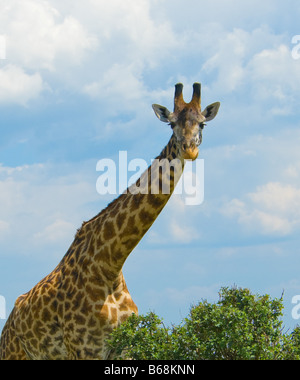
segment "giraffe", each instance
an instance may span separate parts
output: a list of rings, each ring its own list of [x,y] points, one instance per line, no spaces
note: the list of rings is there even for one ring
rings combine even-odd
[[[18,298],[2,332],[0,347],[0,360],[99,360],[112,359],[113,355],[107,343],[107,339],[112,331],[133,313],[137,314],[138,310],[130,295],[123,276],[122,268],[127,258],[154,222],[168,201],[183,171],[185,160],[195,160],[198,156],[198,148],[202,141],[202,131],[206,122],[212,120],[218,112],[220,103],[214,103],[201,112],[201,83],[193,84],[193,97],[190,103],[185,103],[183,96],[183,85],[179,83],[175,87],[174,112],[170,112],[167,108],[156,104],[152,106],[156,115],[162,122],[169,123],[173,133],[168,143],[154,162],[142,175],[140,179],[91,220],[82,224],[66,254],[55,269],[28,292]],[[162,191],[164,183],[169,185],[169,191]],[[163,170],[167,163],[171,163],[170,170]],[[157,166],[155,171],[153,165]]]

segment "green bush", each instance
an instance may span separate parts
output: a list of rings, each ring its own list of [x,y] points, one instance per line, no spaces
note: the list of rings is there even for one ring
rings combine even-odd
[[[281,318],[283,314],[283,299],[272,299],[267,295],[262,296],[254,295],[247,289],[227,288],[221,288],[219,301],[213,305],[204,300],[192,308],[187,318],[178,326],[165,327],[162,320],[158,316],[151,312],[144,316],[133,315],[123,324],[112,333],[109,343],[115,352],[116,358],[130,358],[136,360],[300,360],[300,327],[296,328],[291,334],[284,333]]]

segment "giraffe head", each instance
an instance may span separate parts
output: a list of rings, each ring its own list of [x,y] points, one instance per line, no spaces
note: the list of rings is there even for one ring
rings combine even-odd
[[[183,85],[180,83],[175,86],[174,112],[171,113],[167,108],[156,104],[152,106],[157,117],[163,122],[169,123],[171,126],[180,148],[180,153],[183,159],[194,160],[198,157],[199,152],[198,148],[202,141],[202,131],[206,122],[214,119],[218,112],[220,105],[219,101],[206,107],[204,111],[201,111],[201,84],[196,82],[193,86],[194,91],[192,99],[190,103],[186,103],[183,98]]]

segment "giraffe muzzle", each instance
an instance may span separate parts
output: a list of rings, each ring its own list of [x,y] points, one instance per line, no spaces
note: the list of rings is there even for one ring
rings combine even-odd
[[[182,157],[187,160],[195,160],[198,158],[199,152],[198,146],[196,142],[192,141],[191,142],[183,141],[181,145]]]

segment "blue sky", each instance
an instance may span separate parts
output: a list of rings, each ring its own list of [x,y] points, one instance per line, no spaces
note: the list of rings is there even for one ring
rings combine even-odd
[[[0,60],[0,293],[6,300],[8,313],[19,295],[26,292],[55,267],[70,245],[77,228],[104,208],[113,197],[99,195],[96,190],[98,160],[105,158],[117,159],[120,151],[128,151],[128,159],[142,158],[149,162],[160,153],[171,135],[169,127],[156,119],[150,104],[157,103],[172,108],[175,82],[183,82],[185,99],[190,99],[193,82],[202,82],[202,106],[221,101],[219,116],[205,128],[200,155],[205,163],[205,202],[198,206],[187,206],[179,195],[173,197],[152,228],[126,262],[124,272],[129,289],[142,314],[152,309],[169,323],[177,323],[186,316],[191,305],[202,299],[217,301],[220,287],[236,285],[250,288],[253,292],[278,297],[284,292],[286,327],[293,328],[298,321],[291,319],[292,297],[300,294],[300,150],[300,92],[300,62],[291,54],[298,46],[292,43],[293,36],[300,35],[300,3],[292,0],[237,1],[233,0],[149,0],[73,1],[1,0],[0,5],[0,34],[6,37],[6,59]]]

